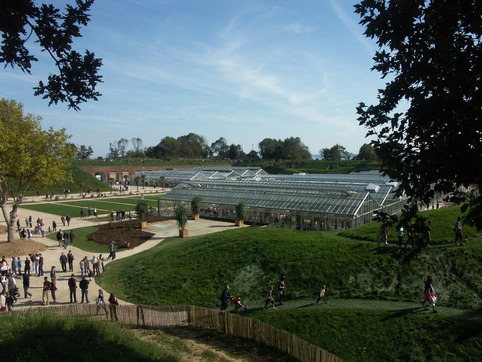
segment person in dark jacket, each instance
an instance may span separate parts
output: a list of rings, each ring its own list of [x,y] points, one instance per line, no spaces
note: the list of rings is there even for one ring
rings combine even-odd
[[[221,307],[220,310],[223,311],[227,309],[228,303],[230,299],[229,286],[226,286],[224,290],[222,291],[220,299],[221,303]]]
[[[89,299],[88,298],[88,291],[89,281],[87,280],[85,275],[84,275],[79,283],[79,288],[80,286],[82,296],[81,299],[81,303],[84,303],[84,298],[86,302],[86,303],[90,303]]]
[[[77,303],[76,292],[77,286],[75,276],[74,274],[71,274],[71,276],[68,280],[68,284],[70,293],[70,303]]]

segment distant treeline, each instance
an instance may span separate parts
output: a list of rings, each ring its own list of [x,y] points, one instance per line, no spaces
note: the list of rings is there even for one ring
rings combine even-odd
[[[299,137],[291,137],[283,140],[279,139],[265,138],[258,145],[259,152],[252,149],[248,154],[244,152],[240,144],[228,144],[227,140],[222,137],[209,145],[204,137],[194,133],[175,138],[168,136],[164,137],[157,145],[143,148],[141,138],[132,138],[131,142],[132,148],[128,150],[129,140],[124,138],[110,143],[109,152],[105,157],[109,160],[118,160],[128,158],[148,158],[165,160],[182,159],[209,159],[251,162],[261,160],[287,160],[298,163],[305,160],[311,160],[312,154],[307,146],[303,144]],[[343,146],[337,144],[331,147],[322,148],[318,151],[322,159],[335,161],[350,160],[351,156]],[[363,144],[355,158],[361,160],[377,160],[373,147],[368,144]],[[87,159],[94,153],[91,146],[79,145],[77,159]]]

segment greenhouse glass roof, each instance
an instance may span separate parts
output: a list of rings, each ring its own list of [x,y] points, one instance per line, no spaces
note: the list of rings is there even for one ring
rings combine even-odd
[[[201,198],[203,204],[229,205],[233,206],[241,202],[245,203],[247,207],[260,208],[274,210],[284,210],[302,212],[329,213],[348,215],[355,215],[360,208],[360,205],[368,199],[373,199],[368,192],[354,193],[349,193],[325,190],[290,188],[277,188],[272,185],[250,185],[243,182],[231,182],[226,184],[188,184],[184,183],[177,186],[163,197],[163,200],[190,202],[195,197]]]
[[[174,181],[179,184],[164,196],[163,200],[191,202],[194,197],[200,197],[203,204],[229,205],[233,206],[241,202],[245,203],[248,207],[276,210],[332,214],[355,215],[363,210],[368,211],[361,206],[369,204],[369,209],[374,209],[398,200],[392,196],[400,184],[393,181],[377,172],[366,172],[350,174],[306,174],[284,175],[270,175],[260,168],[238,167],[229,168],[223,167],[213,167],[182,170],[148,171],[140,173],[148,179],[159,180],[162,176],[167,180]]]

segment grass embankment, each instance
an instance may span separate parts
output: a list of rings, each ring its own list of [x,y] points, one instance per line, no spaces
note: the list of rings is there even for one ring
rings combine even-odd
[[[36,315],[32,314],[19,318],[17,314],[2,315],[2,329],[0,335],[0,347],[2,356],[9,356],[4,360],[21,361],[52,361],[56,360],[81,361],[179,361],[180,352],[169,351],[162,345],[144,342],[134,337],[132,332],[118,324],[77,317],[60,317],[55,314]]]
[[[225,284],[229,284],[233,294],[241,296],[253,311],[247,314],[291,332],[347,360],[459,359],[475,361],[482,351],[480,314],[482,290],[481,265],[482,237],[471,228],[463,228],[468,241],[465,246],[454,247],[451,239],[454,217],[458,215],[458,208],[426,212],[433,223],[433,242],[431,247],[418,251],[395,247],[393,243],[387,247],[376,247],[379,225],[375,224],[341,232],[304,232],[266,228],[245,228],[193,238],[166,240],[155,248],[127,259],[109,264],[106,272],[98,280],[101,285],[133,303],[146,304],[191,304],[218,309],[220,291]],[[263,312],[259,311],[268,286],[276,284],[281,274],[287,275],[287,304],[275,311]],[[429,274],[435,276],[435,286],[438,292],[441,313],[434,315],[422,310],[421,305],[424,281]],[[312,305],[322,283],[328,286],[330,305]],[[471,310],[468,318],[464,318],[462,309],[445,314],[443,306]],[[365,300],[373,307],[357,308],[355,299]],[[342,300],[353,300],[355,304],[348,307]],[[399,302],[410,303],[405,307],[400,307]],[[396,238],[393,229],[391,242]]]

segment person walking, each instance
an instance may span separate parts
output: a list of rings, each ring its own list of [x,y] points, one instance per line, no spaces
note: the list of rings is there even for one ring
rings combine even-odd
[[[81,259],[79,263],[80,270],[81,274],[81,279],[85,274],[85,263],[84,259]]]
[[[53,266],[52,265],[50,273],[50,277],[52,282],[56,280],[57,279],[56,274],[56,268],[57,267]]]
[[[42,301],[43,305],[49,305],[49,296],[51,285],[50,281],[48,281],[48,277],[46,276],[44,277],[43,288]]]
[[[272,284],[269,288],[264,300],[265,302],[263,310],[267,310],[266,309],[269,303],[271,303],[272,308],[275,309],[276,309],[274,305],[275,301],[274,302],[273,291],[273,287]]]
[[[71,230],[69,234],[70,242],[71,245],[75,244],[74,243],[75,235],[74,230]]]
[[[30,283],[30,278],[28,274],[24,273],[22,278],[23,278],[24,297],[25,298],[27,298],[27,296],[32,297],[32,295],[29,291]]]
[[[30,258],[27,256],[25,260],[24,273],[24,274],[28,274],[28,276],[30,276],[31,264]]]
[[[111,293],[109,297],[109,308],[112,322],[113,320],[118,321],[117,308],[117,307],[119,304],[118,300],[115,296],[114,293]]]
[[[61,243],[63,239],[63,234],[61,229],[59,229],[59,230],[56,234],[56,240],[58,241],[58,245],[60,248],[61,244]]]
[[[17,257],[17,266],[18,268],[17,273],[20,277],[22,274],[22,261],[20,257]]]
[[[51,282],[50,288],[52,299],[53,302],[56,303],[56,291],[57,289],[56,284],[57,280],[55,277]]]
[[[106,307],[103,293],[102,289],[99,289],[99,293],[97,298],[96,301],[97,308],[96,315],[98,315],[99,311],[102,308],[105,312],[107,320],[108,318],[108,312]]]
[[[84,303],[84,298],[86,303],[90,303],[89,299],[88,298],[88,292],[89,280],[87,280],[85,275],[83,275],[82,279],[79,283],[79,286],[81,290],[81,303]]]
[[[104,259],[103,254],[99,254],[98,261],[99,259],[99,269],[101,273],[104,273],[105,271]]]
[[[326,305],[327,303],[327,302],[325,298],[326,292],[326,285],[323,285],[320,291],[320,293],[318,298],[316,302],[317,303],[321,302],[319,301],[322,300],[323,300]]]
[[[386,223],[382,223],[381,227],[380,228],[380,235],[379,240],[377,246],[381,243],[384,243],[384,245],[388,245],[388,228]]]
[[[397,231],[397,239],[398,237],[397,247],[401,248],[403,242],[404,230],[402,225],[400,225]]]
[[[113,261],[114,259],[115,261],[116,257],[115,245],[113,241],[109,244],[109,250],[110,252],[108,257],[107,258],[108,261],[111,257]]]
[[[437,313],[436,308],[437,297],[436,296],[437,294],[435,290],[433,285],[434,281],[433,277],[429,275],[425,283],[424,290],[424,300],[422,304],[426,310],[429,306],[432,306],[432,311],[433,313]]]
[[[455,238],[455,245],[464,245],[463,241],[462,228],[461,221],[461,217],[458,217],[456,221],[454,226]]]
[[[282,276],[278,284],[278,291],[279,301],[279,305],[283,305],[285,296],[286,288],[286,277],[284,276]]]
[[[94,255],[91,260],[92,266],[93,276],[99,276],[100,274],[99,263],[99,259]]]
[[[410,243],[413,250],[414,246],[414,225],[413,223],[409,223],[408,225],[407,232],[407,239],[405,243],[405,248],[407,248],[409,243]]]
[[[71,272],[73,272],[73,263],[75,259],[75,258],[71,250],[70,249],[67,255],[67,258],[69,270]]]
[[[61,254],[59,258],[59,261],[61,265],[62,271],[65,272],[67,271],[67,267],[68,259],[67,255],[64,254],[64,252],[61,252]]]
[[[227,309],[229,300],[230,300],[230,296],[229,289],[230,289],[228,285],[226,285],[221,294],[220,300],[221,302],[221,306],[220,310],[223,311],[224,311]]]
[[[71,274],[71,276],[68,280],[68,283],[70,295],[70,303],[77,303],[76,292],[77,286],[75,276],[74,274]]]

